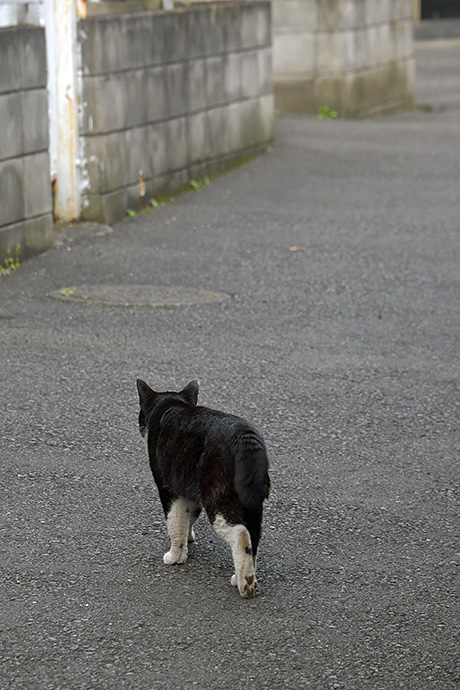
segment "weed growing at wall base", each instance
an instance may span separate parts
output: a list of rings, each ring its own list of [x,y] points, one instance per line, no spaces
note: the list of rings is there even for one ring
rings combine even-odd
[[[21,244],[17,244],[14,249],[14,256],[8,256],[3,262],[3,264],[0,264],[0,275],[6,275],[20,267],[20,262],[19,257],[21,248]],[[8,254],[10,254],[12,250],[8,250]]]
[[[338,117],[338,113],[329,106],[325,105],[321,106],[318,106],[317,110],[317,114],[319,119],[337,119]]]
[[[209,176],[205,176],[202,180],[197,181],[193,179],[191,180],[190,181],[190,185],[195,191],[199,191],[203,186],[209,184],[210,180]]]

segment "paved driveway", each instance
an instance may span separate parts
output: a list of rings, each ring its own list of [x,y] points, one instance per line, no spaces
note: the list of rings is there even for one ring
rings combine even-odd
[[[320,121],[314,118],[280,118],[274,150],[240,169],[145,215],[105,229],[75,228],[64,233],[58,246],[0,279],[1,463],[1,688],[39,690],[290,688],[378,690],[459,688],[458,639],[459,337],[459,223],[460,113],[450,102],[448,108],[361,121]],[[161,561],[167,546],[166,532],[137,427],[136,376],[158,388],[184,386],[192,377],[201,380],[201,402],[247,416],[262,430],[270,450],[272,484],[259,560],[260,596],[244,602],[230,586],[231,554],[202,518],[197,525],[198,540],[184,566],[167,568]],[[100,285],[127,285],[181,286],[223,294],[226,299],[172,307],[119,306],[90,300],[54,300],[47,295],[58,289],[68,299],[76,286],[87,298]]]

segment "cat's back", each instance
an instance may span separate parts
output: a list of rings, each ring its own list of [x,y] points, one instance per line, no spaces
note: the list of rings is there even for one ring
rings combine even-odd
[[[204,451],[217,450],[230,452],[238,446],[256,446],[260,448],[266,448],[260,433],[249,421],[241,417],[205,406],[171,408],[163,416],[161,423],[162,432],[161,436],[163,442],[179,451],[187,450],[189,455],[199,456]]]
[[[203,450],[209,453],[215,451],[232,456],[241,451],[259,450],[266,453],[265,444],[259,431],[247,420],[241,417],[209,408],[195,408],[194,423],[199,431],[203,444]]]

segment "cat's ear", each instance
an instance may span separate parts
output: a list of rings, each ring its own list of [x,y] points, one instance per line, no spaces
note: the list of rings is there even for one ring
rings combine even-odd
[[[141,407],[145,407],[148,403],[150,399],[151,399],[155,396],[155,392],[143,381],[138,378],[136,382],[139,395],[139,399]]]
[[[148,413],[153,400],[156,395],[156,393],[143,381],[138,378],[136,382],[139,395],[140,408],[139,417],[139,426],[141,435],[145,437],[147,425]]]
[[[198,381],[192,381],[181,391],[181,395],[185,397],[192,405],[196,406],[198,397],[199,387]]]

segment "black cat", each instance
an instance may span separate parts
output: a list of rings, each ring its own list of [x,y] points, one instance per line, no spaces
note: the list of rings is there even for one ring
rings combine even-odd
[[[143,381],[137,380],[140,403],[139,425],[142,436],[147,432],[147,443],[151,469],[159,492],[171,541],[171,549],[163,556],[166,564],[184,563],[188,553],[188,541],[194,541],[193,524],[204,507],[215,530],[231,546],[235,569],[231,582],[243,597],[252,597],[256,589],[255,567],[257,550],[261,533],[263,502],[268,496],[270,485],[267,454],[264,442],[259,433],[245,419],[197,405],[198,383],[192,380],[181,392],[155,392]]]

